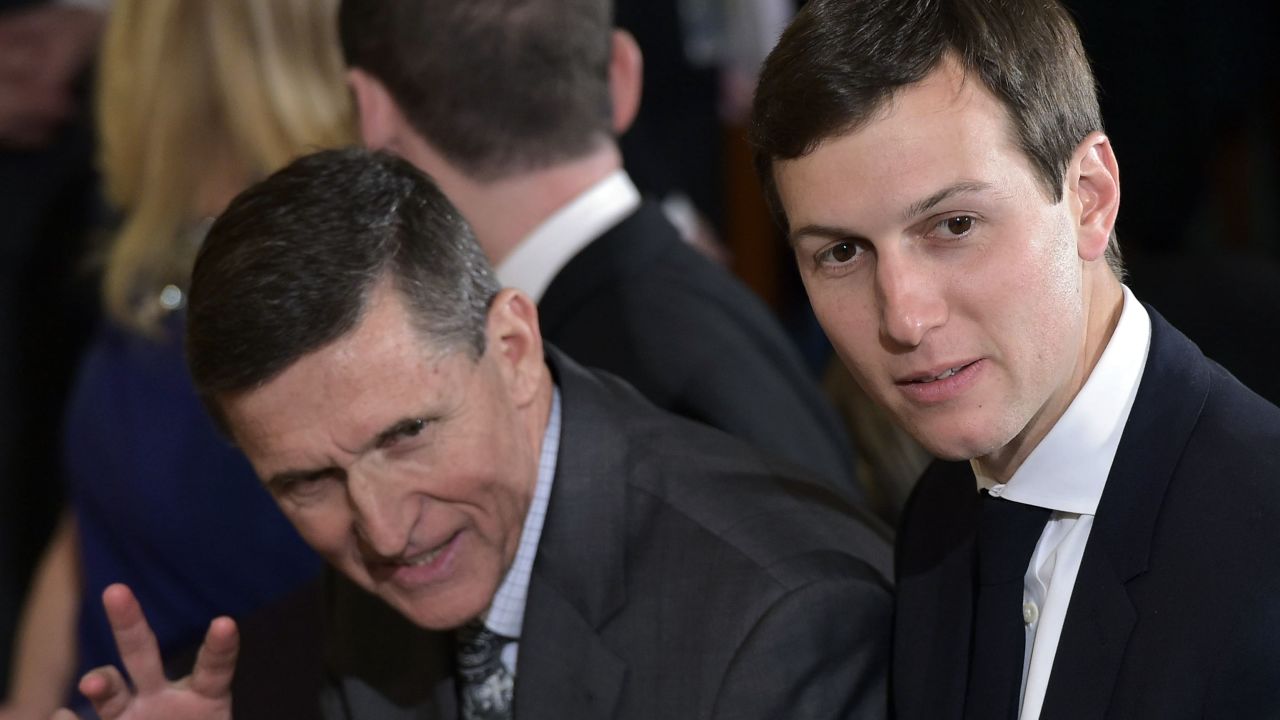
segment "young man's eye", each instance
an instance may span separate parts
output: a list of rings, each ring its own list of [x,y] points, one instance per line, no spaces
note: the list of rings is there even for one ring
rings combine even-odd
[[[840,265],[848,263],[856,258],[859,253],[859,249],[855,243],[851,241],[843,241],[835,244],[820,252],[817,258],[819,264],[824,265]]]
[[[972,216],[964,215],[959,215],[946,218],[938,222],[937,227],[945,237],[961,237],[968,234],[972,229],[976,223],[976,219]]]

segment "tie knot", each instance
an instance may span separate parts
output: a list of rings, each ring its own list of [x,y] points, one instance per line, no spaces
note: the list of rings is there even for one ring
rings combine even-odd
[[[498,634],[489,629],[477,620],[458,628],[456,632],[458,663],[464,673],[473,670],[485,670],[494,664],[500,662],[500,657],[503,647],[514,640]]]
[[[1051,514],[1049,509],[992,496],[984,490],[981,494],[981,510],[978,533],[979,580],[985,584],[1011,582],[1024,576],[1037,542]]]
[[[478,620],[459,628],[456,632],[460,717],[464,720],[509,720],[512,716],[512,706],[514,678],[502,663],[501,650],[514,639],[499,635],[488,629]]]

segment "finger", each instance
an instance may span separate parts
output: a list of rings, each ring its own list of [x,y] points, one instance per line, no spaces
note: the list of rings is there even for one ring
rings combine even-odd
[[[140,694],[150,694],[164,689],[167,685],[156,639],[143,614],[141,607],[129,588],[122,584],[113,584],[103,592],[103,602],[122,661]]]
[[[133,698],[133,694],[123,676],[118,669],[112,666],[103,666],[90,671],[81,678],[78,688],[83,695],[90,700],[100,720],[113,720],[121,716],[129,706]]]
[[[218,699],[227,696],[230,692],[239,646],[238,630],[234,621],[227,617],[218,617],[211,623],[199,652],[191,678],[190,688],[196,693],[212,699]]]

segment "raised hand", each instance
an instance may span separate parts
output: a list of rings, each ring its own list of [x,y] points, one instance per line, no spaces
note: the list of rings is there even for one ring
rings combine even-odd
[[[139,604],[127,586],[116,583],[103,592],[103,601],[122,661],[134,684],[132,690],[118,669],[111,666],[96,668],[80,679],[79,689],[92,703],[101,720],[229,720],[231,716],[231,685],[239,643],[236,625],[230,618],[220,617],[211,623],[199,652],[192,674],[176,682],[170,682],[165,678],[158,646]],[[75,715],[64,708],[53,716],[53,720],[74,720]]]

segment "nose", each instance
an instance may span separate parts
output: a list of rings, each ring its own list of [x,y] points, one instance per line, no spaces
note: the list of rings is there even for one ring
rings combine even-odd
[[[882,341],[892,349],[911,349],[919,346],[930,331],[945,324],[948,316],[948,308],[945,300],[941,281],[921,259],[913,259],[909,253],[881,253],[877,260],[876,273],[876,290],[881,316],[880,328]]]
[[[355,533],[368,552],[380,558],[393,558],[405,554],[410,543],[414,521],[414,504],[409,502],[396,491],[394,482],[375,473],[358,472],[353,469],[347,479],[347,490],[348,500],[353,516]]]

